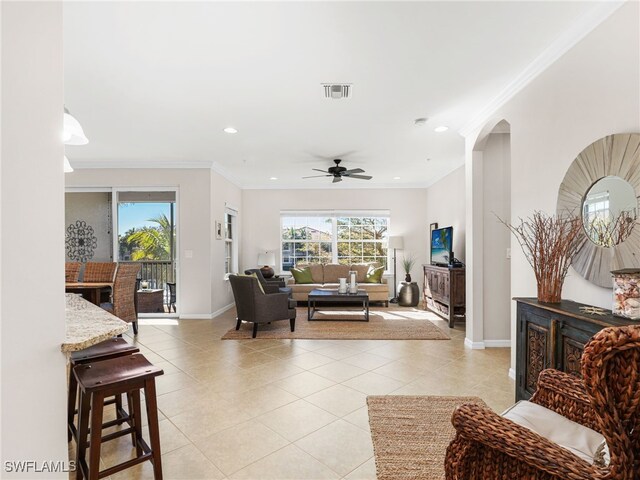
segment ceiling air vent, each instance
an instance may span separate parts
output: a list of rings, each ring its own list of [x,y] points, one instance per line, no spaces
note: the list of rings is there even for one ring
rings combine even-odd
[[[352,93],[352,84],[322,84],[324,89],[324,94],[325,98],[336,99],[349,98]]]

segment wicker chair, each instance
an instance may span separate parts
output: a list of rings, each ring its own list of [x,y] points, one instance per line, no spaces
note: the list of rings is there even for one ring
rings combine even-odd
[[[295,320],[296,316],[295,303],[286,293],[277,293],[267,294],[263,292],[256,277],[248,276],[230,275],[229,278],[233,292],[237,313],[237,318],[236,331],[240,328],[242,321],[253,322],[253,327],[252,338],[256,337],[259,323],[268,323],[279,320],[289,320],[291,333],[295,331]]]
[[[559,371],[548,369],[540,374],[536,391],[530,401],[603,434],[610,452],[610,462],[605,468],[593,465],[536,433],[478,405],[464,405],[455,410],[452,421],[457,433],[447,450],[445,464],[447,480],[529,479],[556,480],[640,480],[640,324],[626,327],[606,328],[597,333],[586,346],[581,360],[583,380]]]
[[[117,264],[113,262],[86,262],[83,278],[83,282],[94,283],[99,283],[104,282],[109,283],[113,282]]]
[[[116,273],[112,297],[112,301],[107,303],[101,303],[101,307],[123,320],[133,324],[134,335],[138,333],[138,328],[136,308],[135,304],[136,286],[136,278],[141,268],[141,264],[131,263],[123,263],[118,265]]]
[[[65,282],[78,282],[79,275],[82,263],[78,262],[65,262]]]

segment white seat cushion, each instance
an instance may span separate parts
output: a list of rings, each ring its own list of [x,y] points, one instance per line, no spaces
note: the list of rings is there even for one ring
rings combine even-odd
[[[598,448],[605,440],[601,434],[589,428],[572,421],[540,405],[526,401],[520,401],[502,413],[503,417],[531,430],[554,443],[570,451],[590,464],[594,464],[594,457]]]

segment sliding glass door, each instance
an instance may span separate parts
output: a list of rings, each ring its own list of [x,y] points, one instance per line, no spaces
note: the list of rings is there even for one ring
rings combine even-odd
[[[134,262],[140,264],[140,283],[138,291],[138,308],[140,316],[151,316],[176,314],[179,307],[177,300],[177,253],[177,191],[157,189],[114,189],[113,215],[116,225],[114,232],[114,250],[118,262]]]

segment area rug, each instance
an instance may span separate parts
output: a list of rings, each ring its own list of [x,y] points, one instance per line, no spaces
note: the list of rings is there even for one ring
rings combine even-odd
[[[363,319],[362,310],[338,310],[316,311],[313,322],[307,321],[307,308],[298,308],[296,321],[295,332],[290,332],[289,321],[277,321],[270,324],[259,324],[257,339],[318,339],[337,340],[341,339],[358,340],[446,340],[450,339],[449,335],[431,322],[429,318],[438,318],[433,313],[417,309],[392,310],[387,308],[378,310],[370,309],[369,322],[357,321],[336,321],[337,318],[346,318]],[[251,339],[252,331],[252,323],[243,323],[237,332],[233,327],[222,338],[223,340],[234,339]]]
[[[430,396],[390,396],[368,396],[367,401],[377,474],[377,480],[440,480],[445,478],[444,463],[446,448],[456,434],[451,422],[452,414],[456,407],[465,403],[485,404],[479,397]]]

